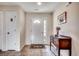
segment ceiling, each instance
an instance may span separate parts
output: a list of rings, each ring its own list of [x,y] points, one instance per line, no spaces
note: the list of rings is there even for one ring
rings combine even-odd
[[[16,5],[20,6],[27,12],[52,12],[59,6],[65,2],[42,2],[42,5],[38,6],[40,5],[37,5],[37,2],[0,2],[0,5]]]

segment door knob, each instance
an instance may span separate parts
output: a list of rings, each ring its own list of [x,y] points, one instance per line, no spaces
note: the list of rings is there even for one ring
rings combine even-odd
[[[10,32],[7,32],[7,34],[10,34]]]
[[[10,21],[13,22],[13,18],[11,18]]]

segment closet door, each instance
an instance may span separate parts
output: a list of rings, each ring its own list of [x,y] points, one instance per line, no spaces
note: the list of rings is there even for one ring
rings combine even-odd
[[[0,48],[2,51],[3,43],[2,44],[3,41],[3,13],[4,12],[0,11]]]
[[[17,16],[17,12],[15,11],[6,11],[5,14],[6,26],[6,49],[9,50],[16,50],[16,41],[17,43],[16,34],[16,26]]]

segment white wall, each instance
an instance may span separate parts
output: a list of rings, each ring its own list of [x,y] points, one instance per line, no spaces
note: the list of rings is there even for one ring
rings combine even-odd
[[[31,34],[31,30],[32,26],[31,28],[32,22],[31,24],[32,20],[31,22],[32,17],[39,17],[37,16],[42,17],[47,17],[47,32],[48,38],[47,39],[48,41],[46,41],[49,45],[49,37],[51,35],[52,31],[52,14],[48,13],[26,13],[26,44],[31,44],[31,39],[30,38]]]
[[[79,23],[79,3],[73,3],[67,7],[64,5],[66,4],[64,4],[56,10],[54,11],[53,18],[54,22],[53,20],[54,24],[53,23],[54,27],[53,25],[54,30],[53,33],[56,34],[56,26],[60,26],[61,27],[60,34],[65,35],[71,36],[72,38],[72,55],[79,55],[79,46],[78,48],[79,44],[79,25],[78,27]],[[66,24],[58,25],[57,18],[57,16],[64,12],[65,11],[67,11],[67,23]]]

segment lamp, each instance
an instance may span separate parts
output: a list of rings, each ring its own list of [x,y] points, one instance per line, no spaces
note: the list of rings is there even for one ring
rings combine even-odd
[[[57,30],[56,36],[59,36],[59,31],[61,28],[60,27],[56,27],[56,32]]]

